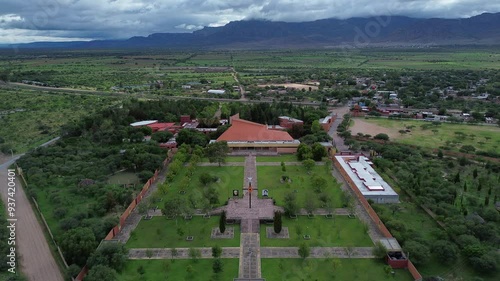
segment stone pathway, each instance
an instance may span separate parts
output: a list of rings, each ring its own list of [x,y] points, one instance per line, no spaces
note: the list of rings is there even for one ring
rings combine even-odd
[[[374,258],[372,251],[372,247],[353,247],[352,249],[345,247],[310,247],[310,258]],[[261,258],[300,258],[300,255],[298,253],[298,247],[262,247],[260,251]]]
[[[256,233],[241,233],[239,268],[239,278],[245,278],[249,279],[256,278],[261,278],[261,266],[260,243],[260,235]]]
[[[123,243],[126,243],[130,237],[131,232],[136,228],[140,221],[143,216],[138,212],[138,208],[135,208],[125,221],[125,223],[121,230],[114,238],[114,240],[118,240]],[[168,168],[163,168],[159,173],[157,180],[153,183],[145,194],[143,200],[147,199],[157,188],[158,184],[163,183],[165,180],[166,172]],[[155,211],[162,213],[159,209]],[[150,212],[151,216],[153,212]]]
[[[149,250],[151,254],[151,259],[189,259],[189,248],[176,248],[177,254],[176,256],[172,256],[172,248],[133,248],[129,250],[128,259],[150,259],[147,255]],[[240,247],[223,247],[221,257],[224,258],[240,258]],[[194,248],[200,250],[201,254],[201,258],[212,258],[212,252],[211,248],[207,247],[201,248]]]
[[[356,216],[362,221],[367,224],[369,228],[368,233],[373,243],[380,241],[384,236],[380,231],[376,225],[363,207],[358,201],[357,197],[347,184],[344,179],[334,165],[332,170],[332,174],[337,180],[341,185],[341,189],[346,192],[350,194],[353,198],[355,203],[355,208]]]
[[[281,166],[281,162],[256,162],[256,166]],[[246,162],[227,162],[222,164],[220,165],[222,166],[246,166]],[[203,162],[197,164],[197,166],[219,166],[219,164],[217,163]],[[283,162],[288,166],[300,166],[304,164],[301,162],[297,162],[293,161],[295,162]],[[326,162],[314,162],[319,166],[324,166]]]

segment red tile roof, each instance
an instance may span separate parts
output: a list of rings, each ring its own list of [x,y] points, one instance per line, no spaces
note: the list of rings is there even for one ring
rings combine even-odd
[[[174,126],[176,124],[174,123],[156,123],[147,125],[149,127],[153,130],[153,132],[159,131],[163,131],[168,129]]]
[[[282,141],[293,141],[293,139],[286,131],[269,130],[267,125],[260,124],[252,122],[245,120],[233,118],[231,127],[222,134],[217,140],[218,141]]]

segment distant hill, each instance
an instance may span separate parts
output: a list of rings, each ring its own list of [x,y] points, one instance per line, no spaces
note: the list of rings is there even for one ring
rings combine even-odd
[[[99,40],[87,42],[47,43],[32,43],[19,45],[19,47],[41,48],[46,47],[73,48],[218,48],[295,48],[339,46],[351,47],[378,46],[439,45],[500,44],[500,13],[485,13],[471,18],[459,19],[444,19],[440,18],[422,19],[399,16],[385,16],[365,18],[351,18],[343,20],[335,19],[326,19],[308,22],[293,23],[258,20],[239,21],[231,22],[221,27],[206,27],[192,33],[156,33],[145,37],[139,36],[124,40]]]

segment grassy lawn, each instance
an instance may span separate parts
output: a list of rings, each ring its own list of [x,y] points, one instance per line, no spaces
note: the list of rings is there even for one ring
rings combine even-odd
[[[238,224],[232,225],[228,225],[228,227],[235,227],[235,234],[233,239],[211,239],[211,232],[213,227],[218,227],[219,223],[219,217],[213,217],[206,219],[200,216],[196,216],[191,220],[185,220],[182,218],[177,218],[177,226],[175,219],[169,220],[164,217],[154,217],[150,220],[142,220],[137,227],[132,233],[130,238],[126,244],[128,248],[158,248],[191,247],[210,247],[217,245],[224,247],[235,247],[239,246],[240,234],[240,227]],[[185,240],[186,236],[194,236],[194,241],[188,241]],[[178,234],[179,227],[184,232],[181,238]]]
[[[287,155],[271,156],[260,156],[256,157],[256,161],[259,162],[298,162],[296,155],[292,154],[285,154]]]
[[[464,145],[473,145],[477,150],[490,151],[497,151],[500,144],[500,128],[496,126],[488,126],[461,124],[457,124],[443,123],[437,126],[423,130],[420,125],[428,124],[432,124],[429,122],[410,120],[399,120],[380,118],[375,119],[362,119],[375,125],[394,130],[394,135],[393,139],[398,142],[412,145],[416,145],[431,148],[437,148],[441,146],[447,146],[457,150]],[[401,135],[397,132],[411,125],[416,127],[409,133]],[[455,132],[460,132],[465,133],[466,137],[460,138]]]
[[[243,184],[244,166],[224,166],[220,167],[216,166],[207,166],[203,167],[201,166],[196,168],[195,172],[190,178],[187,188],[185,188],[186,194],[183,195],[188,198],[192,196],[198,197],[202,196],[204,187],[199,180],[200,175],[205,172],[220,179],[220,181],[212,184],[217,190],[219,197],[219,205],[224,205],[228,198],[232,194],[232,190],[235,189],[241,190]],[[168,183],[168,191],[165,197],[171,196],[172,193],[179,193],[184,180],[187,176],[186,173],[186,169],[183,169],[174,179],[171,183]]]
[[[245,161],[245,157],[243,156],[229,156],[226,158],[226,162],[243,162]],[[206,157],[202,158],[201,162],[209,162],[208,158],[204,158]]]
[[[283,206],[284,202],[284,198],[287,193],[297,191],[297,200],[300,207],[304,207],[304,201],[307,195],[313,194],[317,198],[316,193],[314,193],[312,184],[310,180],[314,174],[323,178],[327,181],[327,185],[325,192],[331,196],[334,207],[341,207],[341,196],[342,192],[339,185],[326,166],[314,166],[310,174],[308,174],[304,167],[300,165],[298,166],[286,166],[286,172],[282,172],[281,166],[258,166],[257,168],[258,186],[260,190],[267,189],[269,190],[269,196],[276,200],[276,205]],[[290,177],[292,183],[281,183],[280,179],[282,175],[286,175]],[[316,200],[316,206],[321,207],[318,200]]]
[[[176,281],[210,281],[213,275],[212,267],[213,261],[212,259],[201,259],[195,262],[192,260],[128,260],[123,271],[118,275],[118,280],[125,281],[137,281],[141,280],[156,281],[163,281],[167,280]],[[239,260],[237,259],[223,259],[223,272],[221,272],[218,280],[231,280],[238,276]],[[141,276],[137,270],[141,265],[145,273]],[[193,267],[193,272],[189,273],[186,271],[189,265]]]
[[[350,246],[359,247],[369,247],[374,245],[365,230],[366,228],[360,220],[356,218],[352,219],[345,216],[336,216],[332,219],[328,219],[323,216],[316,216],[312,219],[305,216],[299,216],[297,219],[283,218],[283,227],[288,227],[290,239],[270,239],[266,238],[266,227],[273,227],[273,225],[262,225],[260,232],[261,246],[266,247],[296,247],[305,242],[314,247],[318,246],[323,247]],[[303,235],[307,234],[311,236],[311,240],[304,240]]]
[[[304,260],[300,259],[262,259],[262,277],[269,281],[280,281],[284,280],[297,281],[307,280],[314,281],[348,280],[365,281],[386,281],[390,280],[405,281],[412,281],[413,279],[408,271],[403,269],[395,270],[394,276],[388,275],[383,268],[387,265],[381,261],[372,259],[308,259]]]

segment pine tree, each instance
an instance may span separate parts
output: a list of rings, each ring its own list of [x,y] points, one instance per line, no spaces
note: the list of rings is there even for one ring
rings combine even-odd
[[[467,192],[467,184],[468,183],[464,182],[464,188],[463,186],[464,192]]]
[[[282,216],[281,212],[275,212],[274,215],[274,232],[276,233],[280,233],[282,230]]]
[[[226,229],[226,213],[227,212],[223,211],[220,217],[219,225],[219,229],[221,233],[224,233]]]
[[[454,183],[459,183],[460,181],[460,175],[458,171],[457,174],[456,174],[454,179]]]
[[[476,179],[478,175],[478,171],[476,167],[473,171],[473,178]]]
[[[479,182],[478,187],[478,192],[480,192],[482,188],[482,186],[481,182]]]
[[[489,196],[486,196],[485,199],[484,205],[487,206],[489,205]]]

